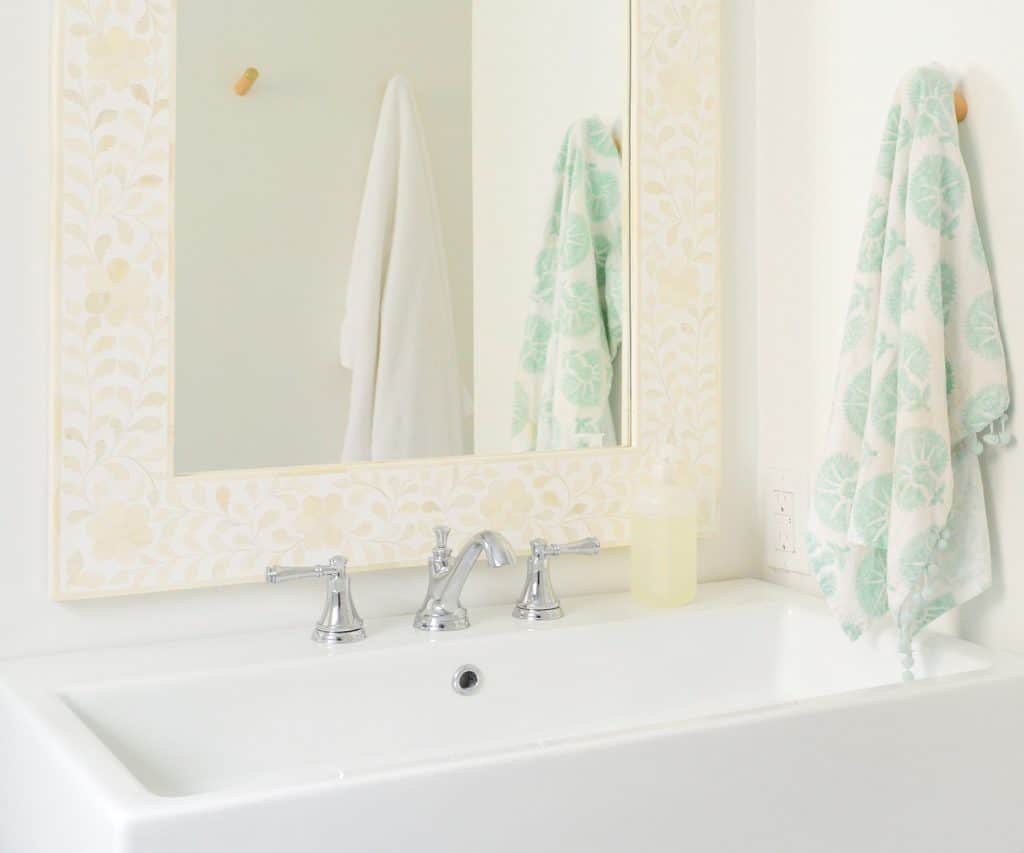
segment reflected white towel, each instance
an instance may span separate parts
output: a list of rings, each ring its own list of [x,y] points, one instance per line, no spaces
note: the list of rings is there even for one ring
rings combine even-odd
[[[349,417],[343,451],[343,461],[368,461],[458,455],[464,452],[463,419],[463,388],[457,362],[449,281],[439,212],[427,145],[416,103],[407,81],[397,76],[389,83],[383,102],[352,259],[345,318],[341,330],[341,363],[353,373]]]

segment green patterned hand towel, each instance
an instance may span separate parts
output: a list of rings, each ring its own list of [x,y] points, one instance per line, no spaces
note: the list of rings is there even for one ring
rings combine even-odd
[[[618,444],[610,401],[614,362],[622,341],[623,278],[622,273],[621,182],[622,162],[611,131],[603,120],[594,117],[573,124],[566,137],[556,163],[556,186],[551,218],[535,267],[536,275],[513,394],[513,449],[517,451],[574,449]]]
[[[987,589],[991,581],[990,543],[979,460],[984,444],[1008,444],[1005,428],[1010,401],[1006,365],[991,281],[958,137],[953,87],[944,69],[934,66],[915,70],[902,82],[884,133],[843,341],[836,395],[822,464],[816,478],[807,539],[810,562],[822,589],[849,637],[855,640],[876,620],[892,611],[899,629],[906,678],[912,678],[911,638],[924,626]]]

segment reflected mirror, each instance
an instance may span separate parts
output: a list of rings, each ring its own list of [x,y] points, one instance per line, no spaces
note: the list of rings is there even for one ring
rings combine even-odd
[[[178,0],[174,177],[174,471],[184,473],[602,447],[629,443],[628,126],[628,18],[623,0],[303,0]]]

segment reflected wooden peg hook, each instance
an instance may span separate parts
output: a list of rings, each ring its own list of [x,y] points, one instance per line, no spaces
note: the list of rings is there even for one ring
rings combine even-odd
[[[246,96],[260,76],[260,72],[255,67],[249,67],[242,75],[235,84],[235,91],[238,96]]]
[[[960,123],[964,122],[967,117],[969,110],[968,104],[964,96],[957,91],[954,95],[955,110],[957,121]]]

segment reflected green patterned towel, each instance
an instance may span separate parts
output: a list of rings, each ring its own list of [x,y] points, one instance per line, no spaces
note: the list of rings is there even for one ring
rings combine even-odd
[[[512,436],[515,451],[573,449],[618,443],[609,398],[613,380],[613,364],[622,342],[622,294],[621,159],[610,129],[600,118],[592,117],[573,124],[565,138],[555,166],[556,188],[548,227],[535,266],[535,279],[513,394]]]
[[[914,70],[902,83],[886,123],[843,337],[836,396],[822,463],[815,479],[807,540],[810,562],[826,597],[850,639],[858,639],[874,621],[892,612],[900,628],[907,671],[913,666],[909,640],[928,623],[987,589],[992,579],[989,534],[978,458],[985,444],[1007,444],[1005,429],[1010,400],[1006,365],[989,269],[978,227],[969,180],[959,146],[953,87],[944,69],[935,66]]]

